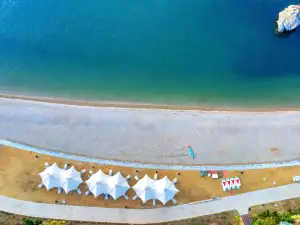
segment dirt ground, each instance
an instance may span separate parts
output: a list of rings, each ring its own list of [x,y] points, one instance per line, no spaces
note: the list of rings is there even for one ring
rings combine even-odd
[[[224,225],[243,225],[242,219],[240,217],[239,213],[236,211],[226,211],[228,212],[223,212],[221,213],[208,215],[200,217],[197,217],[185,220],[175,221],[163,223],[159,223],[159,225],[209,225],[213,224]]]
[[[199,217],[184,220],[155,224],[158,225],[209,225],[215,223],[219,225],[243,225],[243,223],[239,216],[238,212],[236,211],[227,211],[229,212],[225,212]],[[15,215],[3,212],[0,211],[0,224],[3,225],[23,225],[23,221],[25,217],[17,215]],[[109,225],[107,224],[109,223],[98,223],[84,222],[70,221],[66,221],[65,225]],[[110,225],[123,225],[121,224],[109,224]],[[240,219],[235,219],[235,217]]]
[[[78,171],[84,168],[88,171],[92,170],[95,172],[101,169],[107,174],[110,168],[115,172],[121,171],[125,177],[130,174],[132,178],[136,175],[141,178],[147,173],[152,178],[156,171],[148,169],[140,169],[111,166],[104,166],[96,164],[74,161],[37,154],[35,153],[7,147],[0,148],[0,194],[6,196],[18,199],[36,202],[53,203],[57,200],[59,205],[64,199],[70,205],[94,206],[116,208],[153,208],[152,201],[149,201],[144,205],[140,199],[134,200],[131,198],[135,195],[133,190],[129,189],[127,193],[129,197],[127,201],[122,197],[116,201],[112,199],[106,200],[101,196],[96,199],[92,196],[80,196],[76,193],[57,195],[57,188],[47,192],[45,188],[39,189],[38,186],[41,181],[38,173],[45,169],[44,162],[51,164],[55,162],[61,167],[66,163],[73,164]],[[201,177],[199,171],[178,171],[158,170],[158,179],[167,176],[171,179],[177,177],[179,181],[176,185],[179,191],[175,197],[179,204],[195,202],[216,197],[230,196],[230,193],[222,191],[220,179],[213,180],[211,177]],[[287,168],[241,171],[227,171],[228,176],[239,176],[241,180],[242,185],[241,189],[232,191],[232,195],[256,190],[273,187],[272,181],[276,181],[276,186],[292,183],[292,176],[300,175],[300,167],[287,167]],[[87,190],[87,186],[84,183],[79,186],[83,194]],[[133,178],[128,182],[132,187],[136,182]],[[87,174],[85,174],[82,179],[87,181]],[[162,203],[158,202],[156,207],[161,207]],[[266,182],[262,181],[264,177],[268,178]],[[173,205],[170,201],[167,205]]]
[[[253,215],[268,210],[271,212],[277,211],[278,212],[284,212],[300,210],[300,198],[295,198],[291,199],[277,202],[274,202],[266,204],[261,205],[253,206],[250,208],[249,215]]]

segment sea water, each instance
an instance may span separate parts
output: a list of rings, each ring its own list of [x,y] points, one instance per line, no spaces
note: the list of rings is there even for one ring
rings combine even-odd
[[[43,0],[0,0],[0,92],[80,99],[155,103],[160,104],[180,104],[205,106],[278,107],[289,107],[300,106],[300,32],[297,31],[282,39],[274,34],[274,24],[279,12],[289,5],[298,2],[293,0],[117,0],[61,0],[57,1]]]

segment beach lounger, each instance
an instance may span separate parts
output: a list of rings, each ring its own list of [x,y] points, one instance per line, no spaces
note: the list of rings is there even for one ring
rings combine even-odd
[[[49,167],[49,163],[47,162],[45,162],[45,167]]]
[[[131,199],[135,200],[139,197],[136,195]]]
[[[156,172],[154,175],[154,180],[157,180],[158,176],[158,174]]]
[[[58,194],[60,195],[62,192],[62,188],[58,188]]]
[[[64,167],[65,170],[67,170],[68,166],[68,164],[65,164]]]
[[[128,181],[131,177],[131,175],[128,175],[126,178]]]
[[[172,199],[172,202],[175,204],[177,204],[177,200],[176,199]]]
[[[212,177],[214,179],[218,179],[218,175],[219,174],[216,173],[212,174],[211,178]]]
[[[81,172],[82,175],[86,173],[86,169],[82,169]]]
[[[112,176],[113,175],[113,171],[111,170],[109,170],[109,176]]]
[[[127,201],[129,199],[127,195],[124,195],[124,197]]]
[[[78,195],[81,195],[82,193],[80,189],[78,187],[77,191]]]
[[[178,179],[176,178],[174,178],[172,182],[175,184],[177,183]]]
[[[135,180],[139,181],[138,180],[140,179],[136,176],[135,175]]]
[[[86,192],[85,193],[86,197],[87,196],[91,194],[91,193],[92,192],[88,191]]]
[[[42,183],[37,186],[40,188],[41,188],[45,185]]]

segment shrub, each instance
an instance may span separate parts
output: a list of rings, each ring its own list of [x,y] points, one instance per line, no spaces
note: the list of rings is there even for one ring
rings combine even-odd
[[[30,219],[26,218],[25,220],[24,218],[23,224],[26,225],[41,225],[42,223],[42,221],[40,220],[34,219]]]
[[[271,217],[267,217],[265,218],[259,219],[254,222],[253,225],[278,225],[278,222],[276,218]]]
[[[295,215],[291,216],[291,217],[293,221],[294,222],[299,223],[300,221],[300,215]]]
[[[289,222],[293,222],[293,218],[292,220],[291,215],[290,213],[282,213],[278,215],[280,220],[280,221]]]
[[[240,221],[240,217],[241,216],[235,215],[233,219],[235,222],[239,222]]]
[[[272,216],[271,215],[270,211],[269,210],[265,210],[267,211],[264,211],[258,214],[259,219],[260,218],[264,218]]]

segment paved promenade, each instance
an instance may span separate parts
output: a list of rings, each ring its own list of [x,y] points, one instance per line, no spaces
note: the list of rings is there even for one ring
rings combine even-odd
[[[0,98],[0,139],[13,141],[46,149],[106,159],[112,159],[122,161],[130,161],[146,163],[195,165],[196,164],[224,164],[280,161],[296,159],[300,156],[300,112],[267,112],[263,113],[195,111],[147,109],[137,109],[94,107],[76,106]],[[195,160],[190,159],[187,149],[188,144],[192,146],[196,156]]]
[[[122,166],[126,167],[139,168],[166,170],[203,170],[207,171],[214,170],[250,170],[257,169],[274,168],[278,168],[292,166],[300,166],[300,160],[285,161],[277,162],[262,163],[248,164],[236,164],[230,165],[232,164],[216,165],[176,165],[168,164],[170,165],[164,164],[148,164],[135,162],[111,160],[96,158],[82,156],[60,152],[54,151],[50,151],[45,149],[37,148],[32,146],[20,144],[18,143],[0,139],[0,145],[6,146],[14,148],[51,156],[56,157],[72,160],[86,162],[103,165]]]
[[[139,210],[133,209],[113,209],[94,207],[86,207],[35,203],[22,201],[0,196],[0,210],[12,213],[36,217],[57,219],[85,221],[122,223],[139,224],[154,223],[177,220],[185,219],[200,216],[232,210],[237,210],[242,215],[248,213],[248,207],[256,205],[269,203],[275,201],[279,201],[296,197],[300,197],[300,184],[292,184],[283,186],[227,197],[218,200],[168,207],[152,209],[143,209]]]

